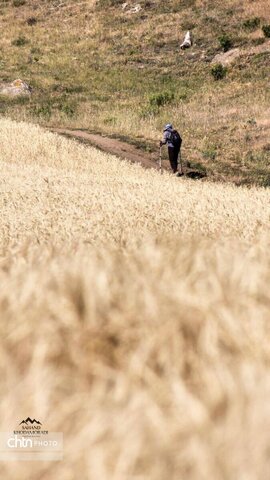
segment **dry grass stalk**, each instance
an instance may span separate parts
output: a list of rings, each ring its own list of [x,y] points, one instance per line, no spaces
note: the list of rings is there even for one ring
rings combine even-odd
[[[14,423],[29,415],[41,418],[49,430],[65,432],[65,460],[57,463],[0,463],[0,474],[8,480],[44,479],[156,480],[188,478],[205,480],[266,479],[270,474],[269,451],[269,308],[270,257],[269,252],[269,191],[178,180],[169,175],[148,171],[43,131],[38,127],[1,120],[0,128],[1,172],[1,236],[0,293],[1,333],[0,356],[2,372],[1,432],[14,428]]]

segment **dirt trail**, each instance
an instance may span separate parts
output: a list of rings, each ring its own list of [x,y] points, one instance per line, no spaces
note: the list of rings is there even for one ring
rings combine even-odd
[[[137,147],[117,139],[111,138],[98,134],[91,133],[86,131],[77,129],[56,128],[50,129],[50,130],[56,133],[73,138],[77,139],[85,143],[87,143],[98,148],[103,151],[117,156],[121,158],[126,159],[134,163],[139,163],[146,168],[158,168],[158,164],[157,162],[159,153],[158,148],[156,153],[149,154],[140,150]],[[164,161],[163,164],[163,168],[168,169],[168,162]]]
[[[123,159],[125,159],[134,163],[138,163],[145,168],[150,168],[159,169],[159,150],[158,145],[155,153],[146,153],[135,146],[120,140],[104,136],[104,135],[93,133],[83,130],[78,129],[56,128],[48,128],[53,132],[68,137],[72,138],[95,147],[107,153],[113,154]],[[184,176],[196,180],[201,179],[205,179],[207,176],[206,172],[199,171],[184,165],[183,169],[184,171]],[[168,159],[162,159],[162,168],[165,170],[171,171]]]

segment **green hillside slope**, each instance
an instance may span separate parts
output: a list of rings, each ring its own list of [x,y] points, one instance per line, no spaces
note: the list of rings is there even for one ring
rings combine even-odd
[[[244,183],[270,184],[270,146],[269,142],[270,124],[269,65],[270,41],[263,32],[263,26],[270,24],[270,11],[266,0],[237,2],[228,0],[224,1],[139,1],[141,9],[138,13],[130,13],[130,9],[138,3],[129,1],[125,9],[122,1],[105,0],[95,1],[57,1],[15,0],[0,2],[1,46],[0,64],[2,81],[6,82],[21,78],[33,85],[34,93],[30,102],[26,99],[1,99],[1,113],[16,119],[25,119],[48,125],[66,125],[91,129],[121,136],[138,141],[147,140],[148,148],[156,146],[163,123],[173,121],[182,133],[184,139],[183,150],[184,161],[206,169],[209,178]],[[225,67],[224,78],[216,81],[212,73],[216,55],[236,48],[231,64]],[[180,44],[187,29],[191,29],[194,36],[194,45],[190,50],[180,51]]]

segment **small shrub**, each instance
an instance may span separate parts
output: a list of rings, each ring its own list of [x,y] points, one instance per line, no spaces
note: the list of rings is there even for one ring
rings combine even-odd
[[[111,117],[108,117],[104,119],[104,123],[107,125],[111,125],[115,126],[117,122],[117,118],[113,116],[109,116]]]
[[[222,48],[224,52],[225,52],[231,49],[233,45],[233,43],[231,39],[227,34],[223,34],[218,38],[220,45]]]
[[[26,21],[27,25],[32,26],[36,25],[37,21],[36,17],[29,17]]]
[[[82,93],[84,91],[84,87],[80,85],[74,85],[70,86],[65,86],[63,89],[64,92],[69,94],[76,93]]]
[[[30,102],[31,101],[30,96],[19,96],[12,99],[14,104],[19,105],[28,105]]]
[[[155,117],[159,112],[159,108],[156,106],[148,105],[144,107],[143,107],[140,112],[139,114],[142,119],[147,119],[150,117]]]
[[[252,44],[256,46],[261,45],[264,43],[265,43],[266,38],[262,37],[258,37],[260,38],[255,38],[252,40]]]
[[[13,0],[13,6],[18,7],[25,5],[26,1],[27,0]]]
[[[217,154],[216,147],[213,145],[211,145],[202,152],[203,158],[211,160],[215,160],[217,156]]]
[[[20,36],[18,37],[10,43],[12,43],[12,45],[16,46],[20,47],[18,46],[23,46],[27,44],[28,42],[28,41],[24,36]]]
[[[218,63],[213,66],[211,70],[211,73],[213,77],[216,81],[219,80],[223,79],[226,76],[227,72],[227,68],[225,67],[220,63]]]
[[[184,21],[181,25],[181,29],[184,31],[193,30],[196,26],[196,24],[192,22],[188,21]]]
[[[144,7],[145,9],[155,7],[155,4],[151,1],[146,0],[144,3]]]
[[[259,27],[260,23],[260,18],[258,17],[253,17],[255,18],[248,19],[243,22],[243,25],[244,29],[251,31],[253,31],[257,29]]]
[[[75,103],[69,103],[64,101],[64,102],[59,104],[58,106],[58,110],[68,117],[70,118],[74,117],[74,116],[76,112],[76,107]]]
[[[270,24],[266,24],[268,25],[264,25],[262,26],[262,30],[264,34],[264,35],[266,38],[270,38]]]
[[[123,3],[122,0],[100,0],[98,3],[98,4],[100,8],[113,7],[117,6]]]
[[[256,126],[257,124],[256,120],[253,118],[249,118],[251,119],[248,119],[246,123],[250,126]]]
[[[160,107],[170,103],[174,100],[174,93],[172,92],[164,91],[166,92],[156,94],[152,94],[149,99],[149,102],[152,107]]]
[[[39,105],[36,105],[31,108],[31,111],[32,115],[48,120],[51,118],[52,112],[51,105],[48,101],[48,103],[44,103]]]
[[[32,47],[30,50],[30,53],[33,54],[41,54],[41,52],[40,48],[36,47]]]
[[[182,101],[187,99],[189,94],[189,90],[187,88],[184,88],[180,89],[177,93],[177,99],[178,99]]]

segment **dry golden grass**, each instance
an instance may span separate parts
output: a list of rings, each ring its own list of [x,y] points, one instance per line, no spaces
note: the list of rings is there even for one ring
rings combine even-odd
[[[0,127],[1,175],[0,295],[1,331],[1,431],[12,430],[27,415],[40,419],[49,431],[64,431],[64,461],[55,463],[0,462],[1,479],[84,480],[142,480],[187,479],[194,480],[263,480],[269,477],[269,406],[270,380],[268,369],[270,358],[269,342],[270,270],[269,240],[270,194],[268,190],[198,183],[148,171],[43,131],[37,127],[1,119]]]
[[[48,235],[48,222],[53,222],[49,232],[65,242],[69,239],[91,242],[113,240],[117,243],[135,238],[138,230],[139,237],[153,233],[159,235],[174,232],[178,234],[217,236],[232,236],[240,238],[253,238],[260,230],[268,228],[269,214],[269,191],[255,188],[247,189],[240,189],[231,185],[213,185],[186,180],[182,182],[168,174],[161,176],[157,171],[146,171],[139,166],[131,165],[127,162],[121,162],[116,158],[84,147],[23,123],[14,124],[7,120],[1,120],[1,142],[2,178],[7,177],[9,188],[4,185],[4,193],[2,197],[7,209],[7,218],[3,209],[2,228],[10,228],[19,237],[26,237],[28,230],[33,236],[33,226],[38,241],[43,242],[43,232]],[[17,226],[24,222],[23,229]]]
[[[265,1],[263,0],[256,0],[256,2],[250,0],[245,2],[244,7],[245,16],[255,17],[259,17],[263,18],[265,22],[266,22],[270,21],[270,14],[269,7]]]

